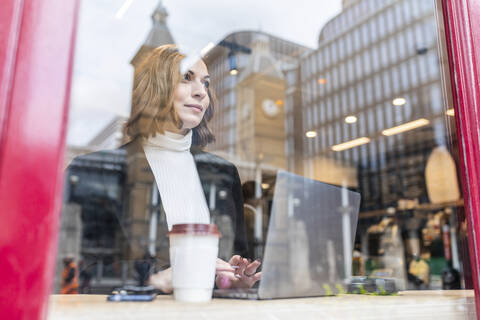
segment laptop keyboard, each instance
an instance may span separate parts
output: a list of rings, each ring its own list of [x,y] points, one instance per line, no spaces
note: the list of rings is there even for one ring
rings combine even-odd
[[[244,289],[218,289],[214,290],[213,295],[213,297],[218,298],[243,299],[254,300],[255,300],[259,299],[258,294],[258,289],[256,288],[252,288],[248,289],[246,288]]]

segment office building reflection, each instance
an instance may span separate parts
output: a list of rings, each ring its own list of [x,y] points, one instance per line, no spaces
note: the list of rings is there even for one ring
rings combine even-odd
[[[358,189],[362,195],[362,210],[357,242],[366,258],[367,272],[382,270],[381,275],[400,277],[403,271],[396,272],[391,265],[401,262],[405,264],[424,254],[434,266],[431,271],[434,280],[430,287],[440,287],[440,273],[435,263],[443,254],[431,248],[419,235],[427,224],[437,219],[437,227],[444,223],[448,223],[458,210],[463,211],[455,165],[456,154],[450,154],[447,150],[456,150],[456,138],[452,131],[453,117],[446,116],[448,98],[442,95],[441,64],[436,32],[435,7],[433,1],[385,1],[364,0],[360,1],[344,1],[344,9],[321,30],[318,48],[302,57],[298,68],[287,71],[287,94],[285,106],[287,117],[287,150],[289,169],[319,180]],[[439,228],[433,237],[442,244]],[[435,175],[425,169],[430,166],[435,167]],[[461,267],[457,257],[456,266]]]

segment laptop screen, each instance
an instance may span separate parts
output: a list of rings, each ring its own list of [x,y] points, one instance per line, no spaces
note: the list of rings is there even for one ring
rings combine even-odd
[[[277,175],[270,221],[263,261],[262,279],[259,288],[259,296],[263,298],[292,297],[326,295],[334,294],[345,290],[345,281],[351,274],[351,260],[360,204],[360,194],[347,189],[334,186],[283,171],[279,171]]]

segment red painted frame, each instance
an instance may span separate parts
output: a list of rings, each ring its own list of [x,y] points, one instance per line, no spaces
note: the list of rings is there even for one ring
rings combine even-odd
[[[0,223],[0,319],[39,319],[45,317],[48,298],[52,285],[62,186],[61,179],[70,86],[79,0],[3,0],[0,9]],[[480,254],[480,189],[480,91],[479,82],[480,66],[477,62],[480,56],[480,2],[472,0],[442,0],[447,45],[461,160],[461,168],[469,232],[469,243],[474,287],[476,295],[477,314],[480,314]]]
[[[79,0],[2,0],[0,10],[0,225],[0,319],[42,319],[46,317],[49,295],[52,289],[60,214],[63,174],[62,169],[68,113],[69,97]]]
[[[468,241],[476,303],[477,316],[480,320],[480,281],[479,277],[480,257],[480,201],[480,89],[479,81],[480,67],[477,61],[480,57],[480,2],[473,0],[442,0],[443,13],[445,26],[445,33],[453,98],[460,155],[460,162],[467,220],[469,234]]]

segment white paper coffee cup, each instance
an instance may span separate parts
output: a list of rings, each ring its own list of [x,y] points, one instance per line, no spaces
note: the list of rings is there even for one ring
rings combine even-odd
[[[175,224],[169,233],[170,245],[170,261],[172,269],[172,284],[174,292],[174,298],[179,301],[190,302],[207,302],[211,300],[215,278],[216,260],[218,253],[218,249],[219,239],[221,235],[215,224]]]

